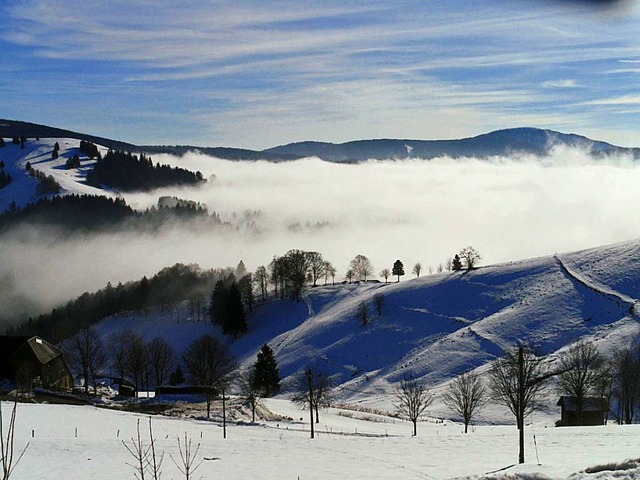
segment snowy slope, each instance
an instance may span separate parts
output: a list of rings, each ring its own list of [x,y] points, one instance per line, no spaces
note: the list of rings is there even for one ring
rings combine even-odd
[[[606,354],[638,338],[640,331],[635,296],[640,285],[640,242],[633,241],[607,247],[480,268],[470,271],[435,274],[396,283],[348,284],[307,289],[302,302],[271,300],[256,307],[249,317],[249,332],[232,343],[233,350],[245,366],[250,365],[262,343],[269,343],[275,351],[287,391],[296,381],[296,376],[310,365],[335,378],[339,400],[387,409],[392,407],[395,385],[408,376],[422,378],[437,394],[455,375],[470,369],[486,370],[490,362],[521,342],[532,346],[538,354],[548,356],[550,362],[557,357],[556,353],[578,339],[588,337]],[[186,308],[178,319],[171,315],[154,315],[150,318],[121,316],[105,320],[99,327],[105,335],[118,328],[131,328],[150,338],[155,335],[165,336],[180,350],[190,341],[205,332],[219,334],[211,325],[189,321]],[[356,315],[362,302],[369,306],[371,321],[363,327]],[[375,312],[373,298],[377,293],[385,296],[382,316]],[[504,412],[484,416],[488,422],[505,422]]]
[[[14,200],[19,208],[31,202],[38,200],[37,187],[38,181],[29,175],[25,168],[26,164],[30,163],[35,170],[41,171],[47,175],[52,175],[61,186],[63,190],[60,194],[77,194],[114,195],[114,193],[92,187],[84,183],[84,178],[95,162],[87,158],[79,149],[79,140],[64,138],[47,138],[39,140],[28,140],[24,149],[12,144],[10,139],[5,139],[6,145],[0,149],[0,160],[5,161],[5,170],[7,174],[11,174],[13,181],[3,189],[0,189],[0,213],[7,209]],[[75,154],[79,154],[82,166],[78,169],[67,170],[64,163]],[[60,145],[59,157],[54,160],[51,155],[56,141]],[[103,153],[107,151],[103,146],[98,149]]]

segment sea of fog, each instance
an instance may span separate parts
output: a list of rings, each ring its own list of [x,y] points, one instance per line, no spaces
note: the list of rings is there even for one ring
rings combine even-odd
[[[412,266],[420,261],[425,275],[469,244],[482,254],[480,266],[586,248],[640,237],[640,218],[635,209],[640,203],[640,165],[622,157],[596,161],[577,150],[557,149],[547,158],[440,159],[426,160],[369,161],[357,164],[334,164],[314,158],[278,163],[262,161],[243,162],[220,160],[194,152],[183,156],[155,155],[153,161],[201,171],[209,181],[199,188],[169,188],[142,194],[124,194],[127,203],[141,210],[156,204],[159,196],[170,195],[201,202],[234,227],[207,232],[200,229],[168,228],[154,234],[136,232],[69,239],[36,231],[24,231],[2,239],[5,262],[0,280],[3,304],[10,307],[28,298],[43,309],[107,284],[137,279],[177,262],[197,263],[204,267],[236,266],[241,259],[250,271],[293,248],[320,251],[337,269],[341,281],[352,257],[360,253],[370,258],[377,273],[401,259],[410,278]]]

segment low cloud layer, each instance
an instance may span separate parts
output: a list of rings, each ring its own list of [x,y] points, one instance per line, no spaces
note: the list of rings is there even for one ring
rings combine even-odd
[[[20,230],[2,238],[4,258],[0,276],[0,302],[15,314],[47,309],[87,291],[92,291],[111,283],[137,279],[177,262],[198,263],[204,267],[235,266],[241,258],[250,271],[292,248],[320,251],[337,269],[341,281],[351,259],[358,254],[369,256],[377,272],[401,258],[409,276],[414,262],[422,262],[424,272],[436,267],[468,244],[481,251],[483,265],[581,249],[640,237],[640,219],[634,209],[640,202],[640,168],[627,159],[593,161],[579,151],[557,150],[547,159],[496,159],[373,161],[355,165],[339,165],[312,159],[283,163],[223,161],[195,153],[181,157],[155,156],[153,160],[202,171],[205,176],[215,175],[204,188],[167,190],[124,196],[133,207],[144,209],[155,204],[160,195],[172,195],[204,203],[233,227],[212,230],[167,228],[154,234],[134,232],[75,238],[69,238],[47,231]]]

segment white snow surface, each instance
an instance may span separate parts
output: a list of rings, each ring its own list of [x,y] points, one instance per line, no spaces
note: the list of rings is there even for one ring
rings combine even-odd
[[[96,162],[87,158],[79,149],[80,141],[75,139],[61,138],[45,138],[38,140],[29,140],[21,150],[20,145],[13,145],[10,139],[5,139],[6,146],[0,149],[1,158],[5,163],[5,173],[11,174],[12,182],[0,191],[0,212],[6,210],[14,200],[18,207],[22,207],[41,198],[36,192],[38,181],[29,175],[25,168],[27,163],[31,163],[32,167],[48,175],[52,175],[62,188],[61,194],[79,194],[112,196],[114,193],[104,189],[100,189],[87,185],[84,180],[88,172]],[[81,162],[81,168],[67,170],[64,163],[75,154],[79,154]],[[52,158],[52,152],[56,142],[60,145],[59,156],[56,160]],[[104,154],[108,149],[98,146],[99,150]]]
[[[153,416],[152,422],[158,453],[164,452],[163,478],[183,478],[170,458],[179,459],[177,438],[191,437],[193,451],[199,443],[198,459],[205,458],[194,478],[255,479],[409,479],[489,478],[504,479],[640,479],[640,468],[637,459],[640,425],[560,428],[540,424],[526,431],[526,463],[517,466],[517,429],[512,426],[479,426],[465,435],[460,424],[452,423],[419,422],[417,437],[411,437],[411,423],[389,417],[333,408],[322,412],[314,440],[310,438],[306,412],[285,400],[265,401],[271,411],[291,419],[261,420],[257,423],[229,422],[224,440],[220,421]],[[134,461],[121,442],[131,442],[139,419],[144,442],[148,445],[148,417],[87,406],[72,406],[37,404],[19,404],[15,445],[17,452],[29,443],[26,453],[11,479],[16,480],[38,479],[101,480],[133,478],[134,471],[130,466]],[[2,402],[3,417],[7,420],[11,404]],[[594,467],[597,473],[586,473],[585,469]]]

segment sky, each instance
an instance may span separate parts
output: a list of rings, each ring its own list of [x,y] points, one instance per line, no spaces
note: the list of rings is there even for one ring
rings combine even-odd
[[[134,2],[122,0],[3,0],[0,4],[0,50],[4,60],[0,65],[0,117],[40,123],[138,144],[183,144],[261,149],[296,141],[313,140],[340,142],[365,138],[442,139],[468,137],[501,128],[531,126],[581,134],[624,146],[640,146],[640,39],[638,32],[640,9],[636,1],[488,0],[355,1],[189,0],[141,0]]]

